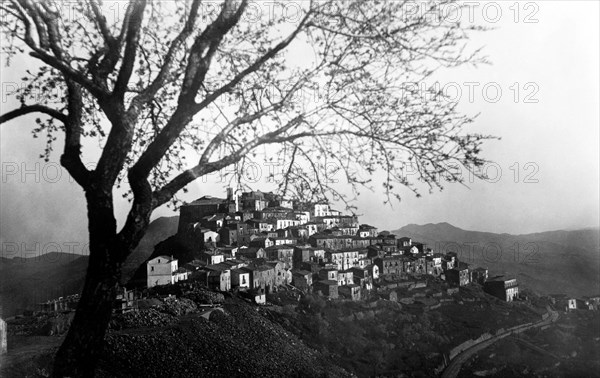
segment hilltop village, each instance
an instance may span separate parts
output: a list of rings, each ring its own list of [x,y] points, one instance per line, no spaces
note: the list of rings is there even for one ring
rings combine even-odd
[[[304,293],[315,293],[331,299],[360,300],[375,288],[424,285],[417,279],[426,274],[441,279],[454,289],[476,281],[484,286],[485,291],[505,301],[511,301],[519,296],[517,280],[500,278],[489,280],[487,268],[473,268],[460,260],[455,252],[437,253],[422,243],[379,230],[374,226],[360,223],[356,215],[343,214],[326,203],[306,203],[259,191],[244,192],[228,189],[226,199],[205,196],[181,207],[178,230],[178,235],[199,241],[204,250],[193,260],[180,266],[178,260],[168,255],[157,256],[146,262],[147,288],[193,279],[214,290],[239,292],[260,304],[265,303],[267,294],[274,293],[284,287],[294,289]]]
[[[502,369],[503,377],[516,375],[500,358],[483,358],[498,365],[478,367],[476,358],[464,366],[462,357],[492,343],[529,337],[522,347],[537,350],[548,343],[546,337],[558,337],[556,353],[565,372],[580,364],[580,354],[597,350],[578,346],[597,342],[586,336],[573,340],[581,323],[585,328],[597,319],[600,296],[577,299],[559,295],[540,297],[528,290],[521,291],[515,278],[488,276],[488,269],[467,265],[456,252],[439,253],[423,243],[360,223],[356,214],[344,214],[325,203],[308,203],[258,191],[236,193],[228,189],[225,199],[205,196],[181,207],[176,233],[174,227],[153,241],[154,250],[127,285],[119,288],[105,340],[104,365],[108,376],[149,376],[190,375],[190,371],[208,376],[239,375],[242,371],[249,376],[438,376],[449,376],[461,369],[484,374],[492,369]],[[75,294],[37,304],[39,312],[30,310],[5,322],[0,319],[0,355],[7,354],[11,368],[17,369],[19,356],[28,336],[61,336],[68,330],[80,297]],[[546,376],[547,370],[558,368],[545,362],[535,367],[539,374],[521,376]],[[556,309],[561,310],[561,323],[556,331],[550,326],[560,318]],[[56,337],[49,345],[57,344],[61,339]],[[562,350],[566,342],[575,346]],[[598,370],[586,365],[584,371]]]

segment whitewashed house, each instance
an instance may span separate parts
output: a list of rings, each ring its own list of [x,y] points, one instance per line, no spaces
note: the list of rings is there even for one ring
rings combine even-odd
[[[189,273],[187,270],[178,268],[178,260],[168,256],[163,255],[150,260],[147,263],[147,287],[150,288],[155,286],[173,284],[179,281],[187,279]]]

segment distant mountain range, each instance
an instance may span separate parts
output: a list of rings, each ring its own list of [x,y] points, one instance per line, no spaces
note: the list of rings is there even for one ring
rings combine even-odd
[[[499,234],[464,230],[446,223],[420,225],[408,225],[391,232],[400,237],[405,236],[426,244],[436,252],[457,252],[460,259],[475,266],[487,267],[492,275],[515,276],[523,286],[541,293],[563,293],[576,296],[600,294],[600,241],[598,228],[567,231],[554,231],[522,235]],[[83,284],[88,260],[87,256],[62,253],[51,253],[33,258],[0,258],[0,304],[4,316],[11,316],[25,309],[35,309],[38,303],[54,298],[79,292]],[[153,221],[141,242],[124,264],[122,282],[126,283],[140,266],[153,254],[156,245],[177,233],[178,216],[159,218]]]
[[[600,294],[600,230],[591,228],[567,231],[562,230],[520,235],[502,234],[464,230],[447,223],[419,225],[410,224],[392,232],[398,236],[405,236],[426,244],[436,252],[446,253],[451,251],[459,253],[459,259],[475,266],[488,267],[491,276],[502,275],[516,277],[522,286],[543,294],[562,293],[575,296],[594,295]]]

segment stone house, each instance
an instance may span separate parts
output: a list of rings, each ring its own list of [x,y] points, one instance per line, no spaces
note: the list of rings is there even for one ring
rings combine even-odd
[[[442,268],[444,272],[448,270],[453,269],[455,266],[455,261],[454,259],[450,259],[446,257],[445,256],[442,260]]]
[[[379,275],[384,276],[392,275],[401,276],[405,275],[406,271],[405,267],[407,259],[403,256],[399,256],[395,257],[390,257],[376,258],[373,260],[375,265],[378,267],[378,271]]]
[[[338,282],[338,269],[334,268],[325,268],[320,270],[319,269],[318,276],[320,280],[326,280]]]
[[[294,246],[290,245],[275,245],[265,249],[266,255],[267,260],[277,260],[283,262],[285,269],[292,269],[293,265]]]
[[[301,290],[308,292],[311,288],[313,284],[313,280],[312,279],[313,275],[311,272],[304,270],[292,270],[292,285]]]
[[[400,247],[408,247],[412,246],[412,242],[411,238],[407,237],[401,237],[397,239],[397,245]]]
[[[250,247],[265,248],[275,245],[275,241],[271,238],[263,236],[254,236],[250,237],[250,244],[249,242]]]
[[[183,272],[179,272],[178,260],[168,256],[163,255],[150,260],[147,263],[147,287],[149,288],[160,285],[174,284],[176,282],[187,279],[187,273]]]
[[[463,286],[467,285],[470,281],[470,275],[468,267],[466,264],[459,264],[458,266],[445,272],[445,277],[447,282],[453,285],[459,286]]]
[[[413,254],[407,257],[410,261],[410,267],[411,265],[410,273],[421,274],[425,274],[427,273],[426,266],[427,268],[426,261],[426,255],[422,254],[423,253],[419,253],[417,254]]]
[[[313,210],[312,215],[315,217],[321,217],[329,215],[329,204],[325,203],[315,203],[313,207]]]
[[[261,232],[271,231],[274,229],[273,225],[269,220],[263,219],[253,219],[255,218],[248,220],[245,222],[249,227],[258,229],[260,233]]]
[[[251,241],[254,238],[261,235],[259,229],[252,227],[245,223],[237,223],[237,241],[238,245],[248,245]]]
[[[313,257],[315,256],[315,248],[309,245],[305,245],[301,246],[296,244],[293,251],[293,268],[299,268],[303,262],[313,261]]]
[[[285,267],[283,262],[277,261],[269,261],[265,265],[272,267],[274,271],[274,286],[279,287],[289,283],[291,283],[291,277],[288,276],[288,271]]]
[[[266,265],[262,265],[258,266],[251,266],[240,268],[250,273],[250,278],[252,285],[251,289],[261,288],[265,289],[265,293],[270,293],[275,291],[275,271],[273,267]]]
[[[324,234],[315,234],[309,237],[309,242],[312,246],[320,248],[327,248],[331,249],[336,250],[347,248],[353,248],[353,236],[341,235],[343,236],[336,236]]]
[[[264,194],[260,191],[253,191],[249,192],[243,192],[241,195],[241,206],[243,210],[254,211],[260,211],[266,208],[268,204],[268,202]]]
[[[254,247],[247,247],[245,248],[239,248],[237,252],[236,251],[236,256],[248,260],[262,258],[267,258],[266,251],[264,248]]]
[[[272,218],[268,219],[268,221],[271,225],[273,229],[277,230],[281,229],[285,229],[291,227],[295,227],[300,226],[301,222],[300,220],[294,218],[288,217],[284,218]]]
[[[435,255],[427,256],[425,257],[426,265],[426,270],[427,274],[437,276],[441,275],[443,273],[442,264],[442,255],[440,254],[433,254]]]
[[[484,291],[487,293],[507,302],[511,302],[518,297],[519,291],[517,280],[513,278],[509,279],[503,279],[499,278],[484,282]]]
[[[338,285],[340,286],[350,284],[354,284],[353,274],[353,270],[344,270],[338,272]]]
[[[262,211],[255,211],[255,217],[258,218],[267,220],[276,219],[295,219],[292,214],[294,209],[285,207],[278,206],[270,207],[262,209]],[[282,228],[280,227],[274,227],[277,228]]]
[[[372,277],[367,267],[364,268],[354,267],[348,270],[351,271],[353,275],[353,283],[358,285],[367,290],[372,290]]]
[[[289,235],[294,238],[297,239],[303,240],[307,240],[309,236],[309,232],[307,227],[301,226],[296,226],[294,227],[288,227],[287,230],[289,231]]]
[[[280,237],[270,238],[273,242],[272,246],[273,245],[293,245],[297,244],[297,240],[296,238],[291,236],[286,236],[288,237]]]
[[[586,304],[590,310],[598,310],[600,306],[600,295],[595,295],[597,296],[592,296],[584,297],[583,299],[585,300]]]
[[[360,286],[352,283],[347,285],[339,286],[338,289],[339,295],[345,298],[350,299],[354,301],[360,300],[361,298],[361,290]]]
[[[315,222],[309,222],[302,225],[307,229],[307,237],[310,238],[310,236],[311,236],[318,233],[319,231],[319,224]]]
[[[376,258],[381,258],[385,257],[385,253],[381,245],[376,244],[374,245],[370,245],[367,249],[367,256],[373,259]]]
[[[307,261],[299,263],[299,266],[294,265],[294,269],[306,270],[314,274],[314,275],[318,275],[318,273],[322,268],[323,270],[323,266],[320,264],[314,261]]]
[[[226,245],[232,245],[238,243],[238,224],[228,224],[227,226],[220,228],[218,232],[219,236],[220,242]]]
[[[209,229],[213,231],[215,231],[223,227],[224,227],[225,223],[226,214],[220,213],[217,214],[209,215],[202,218],[200,222],[201,226],[204,228]]]
[[[178,229],[178,233],[182,233],[188,230],[190,224],[200,222],[202,218],[208,215],[212,215],[225,210],[224,207],[225,200],[224,199],[208,196],[204,196],[188,204],[181,206],[179,213],[180,213]]]
[[[220,243],[220,237],[219,233],[208,228],[200,227],[194,227],[194,236],[205,244],[216,246],[216,243]]]
[[[231,269],[231,276],[232,288],[249,289],[251,285],[250,276],[250,272],[239,269]]]
[[[321,280],[314,283],[314,288],[315,292],[319,292],[324,296],[326,296],[332,299],[338,299],[338,285],[337,280]]]
[[[367,268],[366,268],[369,273],[370,277],[374,280],[378,280],[380,277],[380,270],[378,265],[376,264],[374,264],[367,266]]]
[[[200,269],[192,273],[191,278],[192,280],[200,282],[211,289],[216,290],[227,291],[231,289],[231,277],[230,270],[225,270],[217,264],[212,266],[212,269],[207,266]]]
[[[208,287],[214,289],[222,291],[231,291],[231,269],[227,265],[223,264],[215,264],[213,265],[209,265],[205,268],[207,273],[206,276],[206,282]]]
[[[358,265],[358,249],[344,249],[340,250],[333,250],[325,252],[325,259],[337,265],[339,270],[346,270],[350,268]]]
[[[358,236],[362,238],[370,237],[374,237],[378,235],[378,230],[377,228],[367,224],[364,224],[360,225],[358,230],[357,235]]]
[[[374,261],[370,258],[359,258],[357,266],[358,267],[362,269],[363,269],[372,264],[373,262]]]
[[[218,264],[225,261],[225,257],[224,254],[218,252],[218,251],[213,250],[211,251],[206,251],[200,254],[199,260],[206,264],[207,265],[211,265]]]
[[[482,285],[485,283],[488,278],[488,269],[480,267],[477,268],[471,271],[471,282],[476,282]]]

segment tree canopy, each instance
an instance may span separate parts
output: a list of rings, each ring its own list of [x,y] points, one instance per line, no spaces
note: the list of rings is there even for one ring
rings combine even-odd
[[[10,60],[15,54],[28,53],[42,63],[36,72],[29,71],[16,95],[23,107],[3,116],[2,121],[29,112],[43,112],[47,117],[39,118],[35,132],[47,135],[48,145],[43,155],[48,158],[59,131],[65,131],[65,150],[61,159],[75,179],[85,187],[90,172],[80,162],[81,139],[100,138],[103,151],[95,170],[104,176],[108,184],[119,183],[128,175],[133,197],[147,191],[153,209],[173,199],[175,194],[196,178],[239,162],[241,166],[269,146],[267,160],[274,161],[284,174],[280,187],[306,198],[342,195],[322,176],[328,169],[342,172],[350,185],[382,185],[387,196],[399,194],[397,183],[418,190],[406,175],[407,165],[418,170],[420,180],[438,186],[440,173],[448,173],[448,163],[453,161],[469,167],[480,165],[479,150],[484,136],[461,133],[463,126],[472,121],[438,90],[414,85],[431,76],[438,68],[482,62],[476,51],[467,54],[468,31],[477,27],[465,27],[438,17],[451,2],[437,1],[417,5],[409,1],[358,2],[338,1],[268,2],[229,1],[219,2],[134,1],[126,4],[83,1],[65,3],[14,1],[4,4],[3,32],[13,43],[2,45]],[[370,174],[384,171],[383,182],[372,182]],[[193,151],[198,160],[187,162],[184,151]]]

